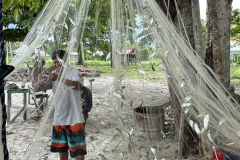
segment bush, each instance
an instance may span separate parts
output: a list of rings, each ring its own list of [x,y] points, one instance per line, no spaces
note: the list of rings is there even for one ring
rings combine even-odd
[[[47,69],[51,70],[55,68],[54,67],[52,59],[49,57],[48,56],[45,60],[45,63],[44,68]]]

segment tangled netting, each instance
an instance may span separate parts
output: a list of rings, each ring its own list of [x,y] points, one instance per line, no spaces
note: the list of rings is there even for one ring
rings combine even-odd
[[[54,33],[58,42],[65,46],[67,53],[75,52],[78,44],[82,41],[85,30],[90,27],[96,35],[100,32],[98,27],[98,23],[101,19],[100,12],[103,12],[104,4],[109,4],[109,14],[111,13],[111,22],[106,22],[106,28],[109,24],[109,31],[105,38],[112,43],[111,50],[113,66],[113,80],[109,88],[109,101],[110,105],[116,112],[116,120],[112,126],[113,130],[113,137],[110,135],[111,143],[110,147],[104,148],[103,153],[111,154],[120,158],[139,159],[147,157],[165,158],[161,151],[160,142],[166,138],[162,115],[164,104],[168,102],[169,96],[166,91],[168,87],[165,82],[158,81],[154,82],[148,80],[155,78],[163,73],[167,79],[168,84],[172,89],[177,97],[182,109],[182,113],[185,114],[185,124],[192,127],[199,136],[203,132],[207,132],[209,139],[213,146],[225,144],[221,137],[223,136],[232,142],[240,143],[240,116],[237,103],[219,82],[218,78],[212,71],[198,56],[186,41],[185,41],[154,0],[111,0],[107,1],[101,0],[94,4],[89,0],[49,0],[32,27],[18,50],[18,53],[13,60],[11,64],[17,67],[27,58],[37,56],[34,54],[37,47],[40,50],[47,50],[49,54],[53,51],[45,47],[53,45]],[[136,66],[137,78],[132,73],[132,66],[122,67],[124,56],[129,54],[125,49],[124,54],[120,54],[123,48],[129,45],[129,43],[136,44],[140,39],[144,39],[147,46],[153,48],[149,52],[151,62],[157,59],[162,61],[162,67],[155,70],[154,66]],[[38,140],[44,130],[45,124],[49,117],[54,104],[58,97],[58,91],[57,91],[50,105],[48,113],[44,118],[32,144],[31,149],[28,153],[25,159],[31,159],[38,146]],[[71,59],[71,54],[68,54],[63,62],[64,69],[62,78],[75,64]],[[95,7],[96,11],[93,26],[85,26],[88,20],[90,10]],[[139,139],[139,135],[144,133],[138,131],[145,128],[145,139]],[[138,32],[143,32],[142,37],[137,37]],[[90,44],[95,42],[88,39]],[[149,96],[153,91],[154,97]],[[57,90],[64,86],[60,85]],[[141,116],[146,116],[140,120]],[[129,39],[133,38],[133,42]]]

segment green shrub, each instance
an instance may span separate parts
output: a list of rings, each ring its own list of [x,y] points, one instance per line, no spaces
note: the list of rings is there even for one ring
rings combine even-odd
[[[45,63],[44,68],[47,69],[51,70],[55,68],[54,67],[52,59],[49,57],[48,56],[45,60]]]

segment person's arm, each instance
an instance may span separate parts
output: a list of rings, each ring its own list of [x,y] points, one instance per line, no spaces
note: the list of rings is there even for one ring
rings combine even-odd
[[[81,98],[85,98],[83,99],[85,100],[84,103],[82,103],[82,107],[87,107],[86,110],[88,112],[90,112],[92,107],[92,94],[90,89],[86,88],[84,89],[87,90],[86,96],[85,94],[84,97]]]
[[[79,90],[77,91],[81,90],[82,86],[81,83],[77,82],[79,81],[74,81],[66,79],[63,79],[64,84],[68,87],[70,87],[75,90]],[[58,74],[54,73],[53,73],[49,76],[48,81],[56,81],[58,78],[59,77]]]
[[[38,76],[40,75],[36,75],[37,69],[35,68],[34,67],[31,73],[31,76],[32,80],[36,83],[38,80]]]
[[[88,103],[84,102],[82,103],[82,107],[87,107],[88,105]]]
[[[41,73],[38,77],[38,80],[34,87],[34,91],[37,92],[42,91],[42,89],[41,85],[45,82],[47,82],[46,79],[47,81],[46,77],[42,77]]]
[[[92,93],[90,89],[89,88],[88,99],[88,112],[90,112],[92,107]]]
[[[69,87],[74,87],[72,89],[79,91],[83,88],[82,87],[81,83],[77,82],[79,81],[74,81],[66,79],[65,80],[64,84]]]
[[[80,79],[84,80],[82,78],[82,76],[79,70],[75,69],[74,69],[72,70],[71,71],[71,80],[67,79],[65,79],[64,84],[69,87],[70,87],[74,90],[80,91],[81,89],[82,91],[83,83]]]

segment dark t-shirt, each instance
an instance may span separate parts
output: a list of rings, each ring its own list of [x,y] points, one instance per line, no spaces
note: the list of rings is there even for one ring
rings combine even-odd
[[[82,94],[81,95],[81,100],[83,104],[84,102],[88,104],[86,108],[85,106],[83,109],[83,112],[84,114],[90,112],[90,111],[92,107],[92,94],[90,89],[86,87],[84,87],[84,90]]]

